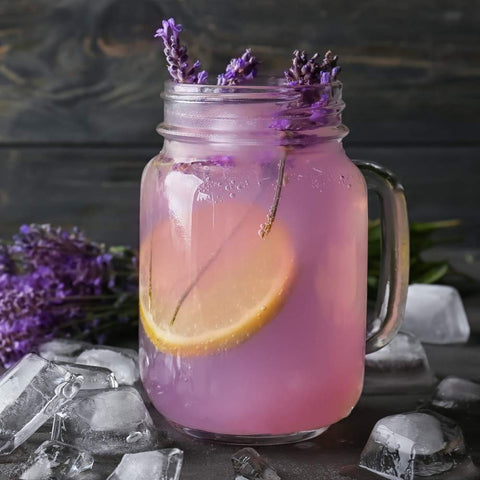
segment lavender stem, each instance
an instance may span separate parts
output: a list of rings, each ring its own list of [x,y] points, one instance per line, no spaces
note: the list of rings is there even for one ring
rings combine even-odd
[[[271,206],[268,214],[266,223],[261,225],[259,234],[263,240],[269,233],[272,227],[275,220],[278,208],[280,198],[284,181],[284,175],[287,156],[289,151],[288,147],[286,147],[280,159],[279,163],[279,167],[277,179],[272,206]]]

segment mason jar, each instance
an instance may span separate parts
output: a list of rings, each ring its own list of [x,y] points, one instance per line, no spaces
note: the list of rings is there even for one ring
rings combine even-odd
[[[259,444],[287,443],[315,437],[350,413],[362,393],[365,353],[375,351],[388,343],[396,333],[403,315],[408,281],[408,224],[403,189],[392,173],[371,162],[351,162],[341,144],[349,130],[341,123],[342,83],[297,87],[283,86],[272,81],[264,85],[227,87],[166,83],[164,120],[157,129],[164,139],[163,150],[146,165],[141,184],[140,241],[140,362],[142,381],[154,406],[175,426],[192,436],[234,443]],[[379,195],[382,214],[383,250],[379,294],[374,318],[366,324],[368,215],[367,186]]]

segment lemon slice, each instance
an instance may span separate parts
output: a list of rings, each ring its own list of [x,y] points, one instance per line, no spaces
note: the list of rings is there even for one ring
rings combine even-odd
[[[199,207],[180,218],[174,217],[158,225],[142,241],[140,252],[140,318],[146,333],[154,345],[161,351],[184,355],[200,355],[224,350],[243,342],[274,317],[286,302],[295,272],[295,258],[293,245],[289,233],[277,218],[269,235],[263,240],[258,234],[259,226],[265,218],[265,212],[258,207],[237,202],[215,204]]]

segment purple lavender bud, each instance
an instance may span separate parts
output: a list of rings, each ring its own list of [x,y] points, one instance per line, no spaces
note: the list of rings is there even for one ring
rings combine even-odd
[[[250,49],[246,49],[242,56],[238,58],[232,58],[228,65],[227,65],[225,73],[218,75],[217,80],[217,85],[238,85],[246,81],[252,80],[257,74],[259,61],[252,53]]]
[[[10,367],[25,354],[30,352],[35,344],[46,336],[51,327],[51,318],[46,308],[48,302],[46,292],[42,288],[41,282],[30,276],[11,277],[2,286],[2,294],[0,298],[0,361],[6,367]]]
[[[334,55],[330,50],[326,52],[321,63],[316,62],[319,56],[317,52],[309,59],[308,54],[304,51],[295,50],[293,53],[292,66],[290,69],[284,72],[287,84],[292,86],[301,85],[328,84],[335,80],[341,68],[337,66],[338,56]]]
[[[182,30],[182,24],[176,24],[174,19],[162,20],[162,28],[158,28],[154,36],[162,39],[164,44],[164,52],[167,62],[167,69],[174,81],[178,83],[201,84],[206,82],[208,74],[205,70],[200,70],[201,63],[198,60],[194,62],[192,66],[190,66],[186,47],[180,43],[179,34]]]
[[[5,274],[13,274],[15,271],[15,264],[14,260],[11,255],[10,249],[6,245],[0,244],[0,275]]]
[[[337,66],[333,68],[331,72],[331,77],[333,81],[336,80],[337,77],[341,70],[341,67],[339,66]]]
[[[331,71],[333,67],[337,66],[338,56],[334,55],[332,51],[328,50],[325,54],[320,67],[322,71]]]
[[[325,85],[329,84],[331,81],[331,73],[329,72],[321,72],[320,77],[320,84]]]

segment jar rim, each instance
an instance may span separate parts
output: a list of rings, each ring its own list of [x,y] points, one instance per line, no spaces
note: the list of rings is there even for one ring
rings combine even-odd
[[[178,83],[171,80],[165,81],[164,90],[161,95],[164,100],[170,100],[184,102],[197,102],[201,103],[210,102],[247,102],[290,101],[294,100],[306,92],[310,92],[320,94],[324,92],[341,91],[343,87],[342,82],[336,80],[327,84],[301,85],[288,85],[279,77],[260,77],[256,79],[255,84],[246,84],[230,86],[226,86],[203,84],[196,84]]]

